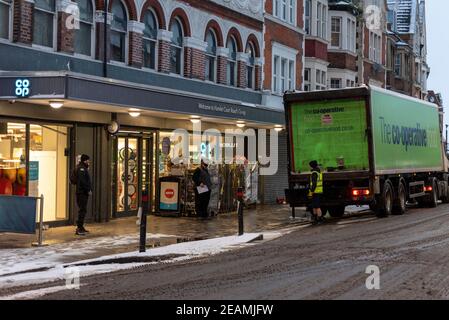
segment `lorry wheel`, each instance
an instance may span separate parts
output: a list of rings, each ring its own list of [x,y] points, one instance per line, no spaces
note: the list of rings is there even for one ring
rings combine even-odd
[[[430,208],[436,208],[438,205],[438,197],[439,199],[438,193],[438,189],[437,184],[435,179],[433,179],[432,182],[432,190],[429,196],[429,201],[428,203]]]
[[[386,181],[384,185],[382,194],[379,203],[377,214],[380,217],[387,217],[391,215],[393,208],[393,190],[392,185],[390,181]]]
[[[449,203],[449,186],[445,185],[445,192],[441,199],[444,204]]]
[[[329,207],[329,213],[332,218],[340,218],[344,216],[345,212],[345,206],[337,206],[333,207]]]
[[[405,214],[406,210],[406,191],[405,187],[403,183],[400,183],[398,189],[398,194],[393,207],[393,213],[397,215],[401,215]]]

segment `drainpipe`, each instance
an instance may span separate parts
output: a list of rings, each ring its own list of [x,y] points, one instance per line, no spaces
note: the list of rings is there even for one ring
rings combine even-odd
[[[105,0],[104,13],[104,46],[103,51],[104,49],[103,56],[103,76],[106,78],[108,76],[107,71],[107,25],[108,5],[109,0]]]

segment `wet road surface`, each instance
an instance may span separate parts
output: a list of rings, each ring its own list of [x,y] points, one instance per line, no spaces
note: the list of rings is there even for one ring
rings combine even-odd
[[[81,290],[63,291],[47,295],[42,299],[237,299],[449,299],[449,205],[442,205],[435,209],[413,209],[403,216],[394,216],[384,219],[378,219],[372,215],[363,215],[337,221],[318,227],[305,227],[275,240],[262,242],[223,254],[180,263],[154,265],[110,274],[81,278]],[[364,283],[369,275],[364,272],[369,264],[380,267],[380,290],[367,290]],[[47,286],[61,285],[53,283]]]

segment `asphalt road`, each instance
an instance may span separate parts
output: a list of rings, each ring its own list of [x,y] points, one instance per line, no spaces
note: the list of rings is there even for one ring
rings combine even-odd
[[[223,254],[181,263],[154,265],[128,271],[90,277],[81,279],[82,286],[79,291],[63,291],[41,297],[45,299],[236,299],[444,299],[449,298],[449,205],[442,205],[435,209],[413,209],[403,216],[394,216],[384,219],[378,219],[372,215],[347,218],[321,226],[304,228],[277,239]],[[364,272],[369,265],[377,265],[380,270],[380,290],[368,290],[365,285],[368,275]]]

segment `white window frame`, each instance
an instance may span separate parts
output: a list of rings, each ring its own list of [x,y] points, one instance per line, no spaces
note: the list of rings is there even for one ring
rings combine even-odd
[[[339,78],[331,78],[330,81],[330,88],[333,89],[341,89],[343,84],[343,79]],[[335,86],[335,83],[338,83],[338,86]]]
[[[342,25],[343,18],[340,16],[331,16],[331,37],[330,42],[331,48],[342,49],[343,49],[343,41],[342,37],[343,33],[343,23]],[[338,35],[338,44],[336,47],[333,42],[333,37],[334,35]],[[339,31],[335,31],[334,28],[334,21],[337,20],[338,20],[338,25]]]
[[[9,6],[8,13],[8,27],[7,38],[0,38],[0,41],[10,41],[12,40],[13,32],[13,13],[14,1],[12,0],[9,2],[4,0],[0,0],[0,2],[8,6]]]
[[[231,51],[229,51],[229,54],[227,58],[226,73],[226,84],[229,86],[234,87],[238,87],[239,70],[238,65],[238,61],[237,56],[239,51],[238,46],[237,39],[235,39],[235,37],[231,35],[227,43],[226,44],[226,48],[228,48],[229,41],[233,41],[235,45],[236,49],[236,56],[234,61],[231,54]],[[233,66],[234,72],[234,84],[231,84],[231,82],[227,75],[227,71],[229,63],[234,63],[234,68]]]
[[[96,10],[95,3],[94,1],[90,0],[92,7],[92,14],[93,12],[92,19],[92,23],[85,22],[80,19],[79,23],[86,23],[91,24],[91,48],[90,50],[91,54],[89,55],[85,55],[80,53],[74,52],[74,56],[78,57],[82,57],[95,58],[95,48],[96,38],[95,40],[96,31],[95,10]],[[75,32],[76,34],[76,29]]]
[[[382,36],[372,31],[370,31],[369,36],[369,59],[374,62],[380,64],[381,64],[382,44]]]
[[[312,9],[313,1],[311,0],[305,0],[304,5],[304,30],[307,35],[312,35],[312,14],[313,10]],[[308,11],[307,9],[308,6]]]
[[[304,91],[311,91],[312,87],[312,69],[310,68],[305,68],[304,71]],[[308,73],[308,78],[307,76]]]
[[[125,44],[125,57],[124,62],[118,61],[117,61],[110,59],[110,63],[112,64],[121,65],[127,65],[129,60],[128,61],[129,51],[129,31],[128,24],[130,20],[130,16],[125,2],[121,0],[111,0],[114,1],[120,1],[125,10],[126,17],[127,19],[126,27]],[[115,30],[112,27],[112,23],[113,17],[112,18],[110,28],[111,32]],[[110,49],[111,43],[109,40],[109,51]],[[117,32],[122,32],[120,31],[115,31]]]
[[[205,51],[206,61],[205,61],[207,65],[208,61],[208,57],[213,59],[214,61],[213,80],[212,82],[210,79],[206,78],[205,79],[206,82],[216,83],[217,81],[217,61],[218,59],[217,52],[215,52],[215,55],[212,55],[207,52],[207,47]],[[218,38],[216,33],[214,29],[213,28],[209,28],[207,31],[205,40],[207,40],[208,33],[211,32],[212,32],[213,35],[215,40],[216,50],[218,47]],[[206,69],[206,64],[205,67]]]
[[[285,82],[285,90],[294,90],[296,87],[296,59],[298,51],[292,48],[283,45],[278,43],[273,43],[272,52],[272,93],[274,94],[281,95],[285,92],[281,92],[282,84],[282,80],[286,81]],[[284,77],[282,77],[282,61],[285,61]]]
[[[291,25],[296,25],[297,21],[297,15],[296,11],[297,5],[297,0],[274,0],[273,3],[273,16]]]
[[[175,17],[175,19],[179,24],[181,28],[181,30],[183,42],[181,47],[177,46],[174,46],[172,41],[170,41],[170,55],[171,53],[171,48],[174,47],[181,48],[181,55],[180,60],[181,58],[180,65],[180,73],[175,73],[171,72],[171,63],[170,66],[170,75],[182,77],[184,76],[184,61],[185,49],[184,42],[186,37],[184,27],[182,21],[177,17]],[[169,26],[169,31],[171,31],[171,23]]]
[[[51,51],[55,51],[57,46],[57,18],[58,16],[56,0],[55,1],[55,11],[53,12],[39,8],[34,5],[33,10],[33,30],[34,28],[34,13],[36,10],[52,14],[53,16],[53,29],[52,46],[50,47],[38,44],[35,44],[33,40],[32,47],[34,47],[42,50]]]
[[[144,43],[144,41],[154,41],[155,43],[155,50],[156,54],[155,61],[155,67],[154,69],[148,68],[143,66],[143,56],[142,59],[142,69],[150,71],[157,71],[158,69],[159,61],[158,57],[159,49],[159,40],[157,36],[157,34],[155,39],[153,39],[145,37],[144,33],[142,33],[142,46]],[[151,11],[154,16],[156,24],[157,32],[159,32],[160,28],[159,24],[158,17],[155,11],[151,7],[146,10],[147,11]],[[145,15],[146,13],[147,12],[142,13]],[[143,49],[142,51],[142,56],[143,54]]]

